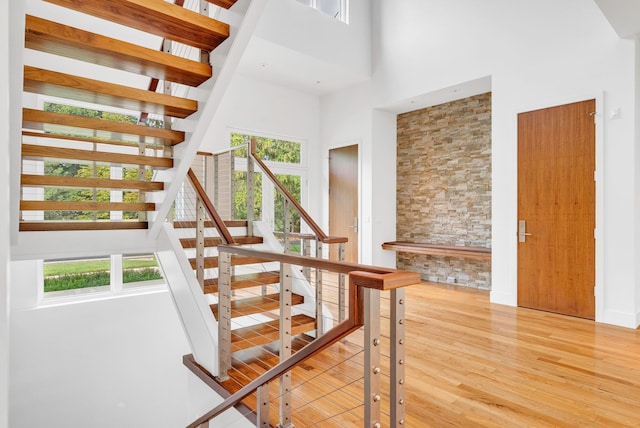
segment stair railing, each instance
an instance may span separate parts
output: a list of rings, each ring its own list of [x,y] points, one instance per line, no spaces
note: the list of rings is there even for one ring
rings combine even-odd
[[[180,226],[194,226],[196,233],[195,239],[192,245],[186,245],[186,248],[195,248],[195,268],[197,280],[203,288],[204,287],[205,277],[205,240],[208,238],[205,233],[208,226],[213,226],[216,230],[221,243],[226,244],[235,244],[235,240],[227,227],[225,223],[216,210],[205,190],[199,181],[194,171],[189,169],[187,175],[188,182],[185,180],[185,191],[179,200],[181,205],[185,205],[190,203],[196,206],[180,209],[181,213],[174,216],[174,224]],[[185,194],[190,192],[190,196]]]
[[[420,277],[417,273],[302,256],[256,250],[237,246],[223,245],[218,247],[219,257],[219,294],[218,305],[219,343],[218,376],[223,379],[231,368],[232,347],[231,312],[231,256],[256,257],[279,262],[283,279],[280,288],[280,362],[227,398],[220,404],[193,422],[188,427],[197,427],[207,422],[231,407],[238,405],[244,399],[256,391],[258,397],[256,427],[269,426],[268,385],[277,380],[280,386],[280,423],[284,426],[290,426],[290,415],[292,410],[290,373],[294,368],[363,327],[364,331],[364,387],[363,398],[365,427],[381,427],[382,376],[381,360],[380,292],[390,291],[390,359],[389,366],[390,426],[394,427],[404,425],[404,362],[404,315],[405,299],[403,287],[420,283]],[[291,354],[291,288],[290,283],[291,269],[305,266],[320,271],[328,271],[349,276],[348,299],[348,317],[296,352]]]
[[[323,258],[323,245],[338,244],[338,261],[344,261],[345,248],[348,238],[331,236],[327,235],[282,183],[278,179],[265,163],[261,160],[257,154],[257,143],[255,139],[251,139],[249,152],[250,156],[250,164],[254,163],[261,169],[263,173],[273,184],[284,199],[284,226],[283,236],[285,252],[289,252],[289,245],[292,234],[289,227],[290,221],[290,211],[293,209],[308,226],[310,228],[315,241],[315,257],[320,259]],[[318,322],[317,330],[320,334],[324,331],[322,311],[323,309],[323,288],[322,271],[317,269],[315,272],[316,312],[316,318]],[[339,275],[339,300],[341,303],[338,317],[339,321],[343,321],[345,316],[344,304],[346,296],[345,283],[345,279],[344,275]]]

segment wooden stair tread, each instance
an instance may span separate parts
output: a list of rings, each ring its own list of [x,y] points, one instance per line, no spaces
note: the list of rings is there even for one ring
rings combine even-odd
[[[263,238],[255,236],[244,236],[236,237],[234,236],[235,243],[243,245],[252,244],[259,244],[263,242]],[[206,237],[204,240],[204,247],[214,247],[222,244],[222,239],[219,237]],[[180,241],[183,248],[196,248],[196,238],[181,238]]]
[[[36,222],[22,221],[19,225],[19,231],[25,232],[36,231],[69,231],[92,230],[119,230],[148,229],[148,222],[144,221],[63,221],[48,221]]]
[[[231,264],[234,266],[255,264],[266,263],[271,262],[271,260],[255,257],[242,256],[232,255],[231,260]],[[204,269],[218,268],[218,256],[212,256],[210,257],[204,257]],[[193,269],[197,268],[196,267],[196,258],[190,258],[189,261]]]
[[[22,135],[26,137],[34,137],[42,139],[60,140],[81,142],[102,144],[109,145],[124,146],[134,148],[139,148],[140,144],[136,141],[118,140],[112,140],[98,137],[76,136],[72,136],[52,133],[36,132],[22,130]],[[143,143],[146,149],[160,150],[164,150],[164,144]]]
[[[197,228],[197,222],[190,220],[184,220],[180,221],[173,221],[173,227],[177,229],[180,228]],[[224,220],[225,225],[228,227],[247,227],[247,220]],[[215,227],[215,225],[212,221],[208,220],[205,223],[205,227],[210,228]]]
[[[213,76],[211,65],[184,58],[75,28],[29,15],[27,15],[25,26],[25,47],[31,49],[99,65],[113,68],[162,80],[179,83],[191,86],[198,86]],[[108,4],[110,2],[94,2]]]
[[[142,111],[180,118],[184,118],[196,112],[198,107],[197,101],[155,92],[96,80],[29,66],[24,66],[24,90],[28,92],[93,103],[137,111]]]
[[[232,290],[248,288],[265,285],[276,284],[280,282],[280,273],[277,271],[269,271],[265,272],[262,272],[240,275],[231,276],[231,286]],[[217,293],[218,289],[218,278],[212,278],[210,279],[205,279],[204,288],[204,294],[213,293]]]
[[[111,121],[103,119],[92,118],[74,115],[24,108],[23,111],[23,127],[32,130],[43,130],[45,125],[55,125],[68,127],[101,131],[114,135],[128,135],[142,137],[147,142],[151,141],[168,145],[174,145],[184,141],[185,137],[185,132],[128,123]]]
[[[40,211],[155,211],[155,203],[149,203],[105,202],[83,201],[49,201],[27,200],[22,200],[20,203],[20,210],[25,211],[29,211],[33,210]]]
[[[229,25],[201,14],[165,1],[149,0],[111,0],[107,1],[83,0],[45,0],[51,3],[136,29],[205,50],[211,51],[229,37]]]
[[[280,305],[280,293],[274,293],[263,296],[258,296],[231,301],[231,317],[233,318],[260,313],[267,312],[279,309]],[[304,303],[304,296],[293,293],[292,296],[292,306],[298,305]],[[213,303],[210,307],[217,320],[218,317],[218,305]]]
[[[148,191],[156,191],[163,190],[164,186],[164,182],[158,182],[134,180],[126,180],[99,178],[69,177],[67,176],[52,176],[21,174],[21,186],[27,186],[50,187],[69,187],[90,188],[113,189],[135,190]]]
[[[237,0],[206,0],[210,3],[226,9],[228,9],[235,4]]]
[[[279,320],[274,320],[268,322],[253,326],[233,330],[231,334],[232,344],[232,353],[241,350],[275,341],[279,339]],[[291,335],[293,336],[307,332],[315,329],[315,319],[303,314],[293,315],[291,320],[292,326],[292,330]]]
[[[108,164],[118,164],[141,165],[153,167],[157,169],[164,169],[173,167],[173,159],[147,156],[93,151],[45,146],[38,145],[22,144],[22,156],[25,158],[52,158],[70,160],[91,161]]]

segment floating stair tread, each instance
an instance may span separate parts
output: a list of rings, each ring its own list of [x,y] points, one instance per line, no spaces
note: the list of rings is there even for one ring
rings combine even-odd
[[[196,87],[212,77],[212,69],[210,65],[115,39],[68,26],[27,14],[25,26],[25,47],[31,49],[125,71],[167,81],[179,83]],[[108,4],[110,2],[92,2]]]
[[[118,140],[111,140],[103,138],[84,137],[64,135],[60,134],[39,132],[26,131],[22,130],[22,135],[26,137],[32,137],[56,140],[60,140],[93,143],[109,145],[125,146],[126,147],[139,148],[140,144],[136,141]],[[146,149],[163,150],[165,146],[161,144],[145,144],[144,145]]]
[[[231,332],[232,348],[233,352],[268,343],[275,341],[279,339],[279,320],[275,320],[253,326],[236,329]],[[315,329],[315,319],[303,314],[293,315],[291,320],[292,326],[292,330],[291,335],[293,336],[307,332]]]
[[[210,3],[226,9],[228,9],[235,4],[237,0],[206,0]]]
[[[280,300],[280,293],[273,293],[267,295],[235,300],[231,302],[231,317],[233,318],[260,313],[269,312],[280,308]],[[304,303],[304,296],[293,293],[292,296],[292,306],[298,305]],[[213,303],[210,307],[217,320],[218,317],[218,305]]]
[[[173,224],[174,228],[197,228],[197,221],[192,221],[186,220],[188,221],[174,221]],[[225,225],[228,227],[247,227],[247,220],[224,220]],[[205,227],[214,229],[215,225],[212,221],[208,220],[205,223]]]
[[[44,125],[54,125],[92,130],[103,131],[112,135],[126,135],[142,137],[148,142],[152,142],[161,143],[167,145],[174,145],[184,141],[185,137],[185,133],[181,131],[177,131],[134,124],[80,116],[25,108],[23,111],[23,128],[34,130],[44,130]]]
[[[57,72],[29,66],[24,66],[24,90],[28,92],[74,100],[110,106],[137,111],[141,111],[179,118],[184,118],[196,112],[198,107],[197,101],[150,91]]]
[[[89,178],[61,176],[51,176],[22,174],[21,179],[21,186],[27,186],[50,187],[70,187],[89,188],[112,189],[155,191],[163,190],[164,186],[164,182],[158,182],[134,180],[124,180],[100,178]]]
[[[211,51],[229,37],[229,25],[201,14],[165,1],[151,0],[112,0],[106,1],[84,0],[45,0],[51,3],[146,32],[204,50]]]
[[[233,255],[231,258],[231,264],[234,266],[255,264],[272,262],[270,260],[256,257],[240,256]],[[204,269],[218,268],[218,259],[217,255],[212,257],[204,257]],[[196,267],[196,258],[190,258],[189,261],[193,269],[197,268]]]
[[[241,236],[239,237],[234,237],[235,243],[243,245],[252,244],[259,244],[263,242],[263,238],[255,236]],[[208,237],[204,239],[204,247],[214,247],[222,244],[222,239],[219,237]],[[183,248],[196,248],[196,238],[181,238],[180,241]]]
[[[262,272],[240,275],[231,276],[231,286],[232,290],[248,288],[265,285],[276,284],[280,282],[280,273],[277,271],[269,271],[265,272]],[[204,290],[204,294],[213,293],[217,293],[218,289],[218,278],[205,279]]]
[[[173,167],[173,159],[147,156],[102,152],[46,146],[22,144],[22,156],[25,158],[34,158],[38,159],[47,158],[63,159],[68,160],[91,161],[108,164],[117,164],[140,165],[149,166],[158,169],[164,169]]]
[[[27,211],[36,210],[41,211],[155,211],[155,203],[149,203],[105,202],[83,201],[48,201],[24,200],[20,202],[20,210]]]
[[[19,231],[25,232],[36,231],[69,231],[92,230],[121,230],[144,229],[148,229],[148,222],[144,221],[99,221],[95,222],[89,221],[54,221],[32,222],[22,221],[19,225]]]

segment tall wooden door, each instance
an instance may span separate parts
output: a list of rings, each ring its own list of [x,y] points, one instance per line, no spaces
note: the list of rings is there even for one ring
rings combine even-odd
[[[329,150],[329,233],[333,236],[344,236],[349,239],[345,247],[345,260],[351,262],[358,262],[358,231],[359,227],[358,210],[358,145],[353,145]],[[337,248],[332,248],[331,258],[337,258]]]
[[[595,99],[519,114],[518,122],[518,305],[526,307],[592,319],[595,315],[595,234],[595,126],[594,121]]]

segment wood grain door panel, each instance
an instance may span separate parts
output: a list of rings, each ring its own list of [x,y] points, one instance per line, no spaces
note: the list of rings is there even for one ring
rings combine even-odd
[[[347,237],[348,241],[345,246],[345,261],[358,262],[358,230],[359,226],[358,215],[358,145],[354,145],[329,150],[329,235]],[[330,257],[337,260],[337,245],[332,245]]]
[[[595,284],[595,183],[594,179],[595,163],[595,126],[592,115],[595,110],[595,100],[581,102],[524,113],[518,115],[518,219],[526,221],[526,241],[518,243],[518,305],[526,307],[593,319],[595,314],[594,288]]]

